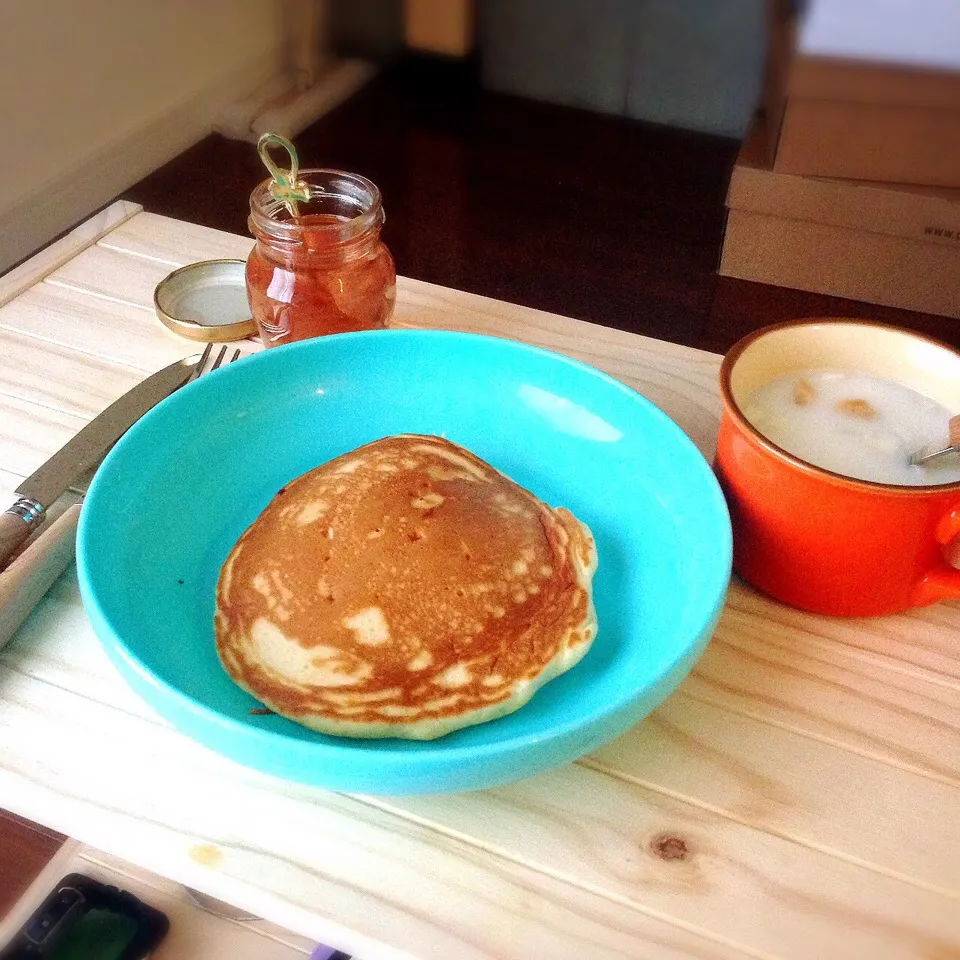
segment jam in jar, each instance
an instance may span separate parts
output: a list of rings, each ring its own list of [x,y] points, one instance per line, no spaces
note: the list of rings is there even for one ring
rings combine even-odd
[[[382,328],[393,311],[396,275],[394,261],[380,236],[384,215],[380,191],[372,182],[356,174],[330,169],[307,169],[299,172],[310,199],[298,203],[293,211],[272,195],[269,180],[262,183],[251,193],[249,226],[257,241],[247,261],[246,276],[249,304],[265,347],[270,347],[326,334]]]

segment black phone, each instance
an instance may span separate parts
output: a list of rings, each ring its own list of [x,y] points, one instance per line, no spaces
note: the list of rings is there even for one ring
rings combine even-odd
[[[133,894],[78,873],[73,873],[63,878],[7,946],[0,951],[0,960],[132,960],[144,960],[163,939],[169,928],[169,919],[161,911],[145,903]]]

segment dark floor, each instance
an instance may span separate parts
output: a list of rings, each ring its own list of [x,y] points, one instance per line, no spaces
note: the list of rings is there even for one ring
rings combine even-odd
[[[738,146],[734,141],[488,93],[427,95],[397,70],[382,75],[354,98],[295,138],[303,166],[334,166],[361,172],[381,186],[388,217],[384,232],[400,274],[722,353],[745,332],[778,320],[809,316],[863,316],[923,331],[960,345],[960,326],[955,321],[715,276],[722,234],[725,189]],[[248,192],[266,175],[253,145],[211,136],[123,194],[152,211],[246,235]]]
[[[22,895],[63,843],[64,838],[56,833],[0,810],[0,917],[4,916],[10,908]]]

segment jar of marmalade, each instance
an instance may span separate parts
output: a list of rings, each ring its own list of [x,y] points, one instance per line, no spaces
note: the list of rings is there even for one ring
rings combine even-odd
[[[394,310],[396,272],[393,258],[380,237],[384,214],[380,192],[374,183],[359,175],[331,169],[305,169],[297,174],[306,199],[292,207],[273,196],[267,179],[251,193],[249,226],[257,241],[246,263],[246,282],[251,311],[266,348],[326,334],[382,328]]]

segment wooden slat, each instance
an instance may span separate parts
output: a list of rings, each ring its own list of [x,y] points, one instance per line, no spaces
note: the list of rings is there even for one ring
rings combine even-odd
[[[437,796],[375,801],[381,809],[400,811],[498,852],[509,850],[512,856],[588,888],[652,907],[673,918],[695,918],[704,928],[768,954],[787,958],[839,956],[922,956],[936,944],[960,947],[960,911],[956,900],[881,876],[792,842],[761,833],[652,791],[577,765],[472,796],[470,804],[457,797]],[[776,918],[775,926],[758,923],[759,917]],[[863,921],[875,916],[874,926]]]
[[[946,892],[960,896],[960,821],[951,814],[960,807],[958,788],[740,714],[684,694],[686,684],[646,721],[584,760],[584,764],[716,811],[733,819]],[[75,575],[71,570],[21,633],[20,642],[2,655],[2,662],[28,676],[146,717],[156,715],[121,682],[90,631],[77,599]],[[865,817],[859,803],[864,795],[881,798]],[[940,843],[929,844],[929,821],[940,823]],[[912,805],[925,811],[924,819],[906,818],[901,813]],[[910,863],[904,865],[903,849],[911,850]]]
[[[265,886],[291,887],[300,871],[321,863],[325,875],[354,890],[376,888],[389,907],[428,914],[455,943],[468,944],[477,934],[462,897],[490,887],[504,862],[532,875],[524,882],[562,886],[566,907],[599,896],[625,916],[653,914],[704,929],[727,942],[748,943],[756,952],[791,958],[827,956],[834,945],[843,944],[844,955],[892,958],[923,956],[956,941],[960,928],[956,902],[731,822],[663,796],[574,765],[500,789],[459,797],[420,797],[372,804],[292,785],[278,792],[272,781],[212,757],[171,730],[129,717],[108,719],[92,701],[62,702],[70,695],[45,688],[37,699],[36,685],[8,673],[0,716],[0,745],[5,715],[23,708],[47,712],[42,724],[35,721],[33,743],[49,768],[48,738],[69,748],[69,757],[56,755],[54,775],[35,775],[42,785],[67,784],[72,797],[100,806],[104,796],[102,778],[114,768],[109,805],[116,814],[146,817],[153,823],[181,824],[180,853],[202,842],[227,851],[256,852]],[[542,945],[572,956],[569,921],[548,940],[539,929]],[[118,730],[84,746],[83,738],[113,727]],[[257,816],[258,831],[251,836],[244,815]],[[757,924],[756,917],[778,917],[775,925]],[[230,812],[221,808],[220,796],[233,798]],[[111,757],[126,757],[121,775]],[[510,899],[501,888],[497,897],[504,909]],[[70,716],[69,732],[54,715]],[[152,860],[162,853],[140,848]],[[442,956],[435,944],[425,956]]]
[[[719,414],[716,385],[720,359],[714,355],[543,312],[400,277],[397,308],[391,325],[461,330],[515,338],[560,351],[597,366],[632,385],[673,417],[708,457],[712,456]],[[50,282],[153,310],[153,289],[173,266],[209,255],[228,256],[249,249],[249,241],[226,240],[230,235],[141,213],[51,276]],[[154,224],[162,229],[156,239],[150,240]]]
[[[567,960],[660,957],[733,957],[740,952],[659,919],[651,908],[637,908],[579,888],[511,859],[483,853],[474,845],[403,820],[346,797],[314,790],[277,789],[277,781],[236,766],[192,743],[171,730],[3,670],[0,706],[0,795],[13,797],[45,822],[68,829],[73,836],[167,876],[248,909],[267,907],[274,922],[369,958],[406,957],[483,960],[531,955]],[[31,729],[31,751],[16,748],[23,729]]]
[[[960,603],[947,601],[902,615],[862,620],[819,616],[791,608],[783,604],[773,603],[754,591],[743,589],[736,593],[737,606],[744,611],[752,611],[763,617],[776,629],[781,625],[788,630],[801,629],[813,645],[820,640],[838,643],[862,657],[876,656],[891,669],[912,672],[919,667],[923,675],[940,674],[944,682],[960,681],[960,644],[956,641],[960,628]]]
[[[150,372],[199,351],[197,344],[182,338],[165,328],[152,313],[140,307],[122,304],[83,294],[48,283],[41,283],[0,309],[0,328],[24,334],[89,355],[106,359]]]
[[[76,566],[72,564],[36,608],[17,634],[15,641],[0,651],[0,664],[37,682],[73,692],[87,699],[108,705],[125,713],[164,725],[165,721],[122,680],[93,633],[79,597]]]
[[[65,285],[105,297],[131,303],[153,311],[153,294],[156,286],[171,270],[199,260],[214,259],[246,259],[254,240],[142,212],[104,237],[95,245],[79,253],[47,278],[50,283]]]
[[[778,939],[764,945],[763,950],[790,957],[789,944],[804,929],[829,937],[852,938],[848,925],[856,912],[873,908],[841,898],[832,886],[823,895],[844,914],[828,923],[811,923],[806,908],[793,914],[793,903],[815,903],[824,883],[900,900],[898,885],[851,864],[859,859],[891,874],[903,874],[902,849],[913,838],[919,845],[908,874],[911,883],[920,883],[960,899],[959,866],[954,856],[958,827],[951,825],[941,830],[942,847],[926,844],[925,822],[903,825],[903,803],[920,803],[930,819],[949,821],[960,792],[918,777],[905,777],[883,764],[845,755],[843,751],[689,700],[683,710],[673,698],[655,716],[581,765],[576,765],[508,787],[462,797],[408,798],[374,802],[385,808],[509,854],[538,869],[574,879],[577,885],[628,900],[640,895],[643,904],[677,920],[695,913],[708,928],[735,942],[754,942],[736,925],[751,917],[749,908],[779,915]],[[92,638],[82,636],[83,620],[58,613],[62,627],[40,622],[23,637],[23,649],[5,655],[7,665],[45,680],[141,712],[138,704],[103,685]],[[659,836],[677,837],[693,851],[682,865],[656,856],[655,841]],[[859,791],[874,788],[886,801],[867,819],[857,810]],[[935,894],[927,905],[953,918],[957,909]],[[806,847],[830,848],[852,863],[835,864],[830,855]],[[694,901],[688,902],[691,870],[698,876]],[[695,808],[677,798],[685,793],[698,800]],[[770,864],[776,864],[776,876],[763,877]],[[802,847],[790,841],[791,834],[805,842]],[[621,782],[624,769],[635,782]],[[690,764],[691,751],[700,761]]]
[[[112,402],[143,379],[143,374],[130,368],[89,355],[78,355],[74,350],[0,328],[0,395],[21,400],[90,420]]]
[[[64,236],[0,278],[0,306],[26,290],[75,256],[75,255],[130,218],[135,216],[141,209],[139,205],[126,201],[117,201],[88,219]]]
[[[729,710],[687,695],[688,683],[668,699],[653,715],[582,762],[595,768],[707,806],[737,820],[960,897],[960,820],[950,812],[960,810],[960,788]],[[931,823],[936,823],[937,843],[931,843]],[[909,810],[924,811],[922,816],[904,815]]]
[[[65,287],[138,307],[153,314],[154,310],[153,297],[156,286],[173,268],[170,264],[131,255],[99,245],[95,245],[84,250],[47,277],[45,283]]]
[[[85,425],[86,421],[80,417],[6,396],[0,396],[0,469],[21,476],[29,475]]]
[[[180,266],[206,259],[246,259],[254,242],[252,237],[244,237],[154,214],[143,212],[118,226],[100,241],[100,245],[110,249],[160,261],[173,266]]]
[[[0,502],[6,504],[13,498],[13,492],[19,483],[23,476],[8,471],[0,467],[0,498]]]
[[[686,684],[687,691],[719,705],[727,705],[761,719],[771,720],[887,762],[955,783],[960,782],[960,697],[955,683],[944,684],[942,675],[899,671],[879,657],[865,658],[833,639],[809,636],[801,622],[773,627],[763,612],[769,603],[758,604],[752,597],[741,608],[740,599],[744,588],[734,585],[717,632]],[[923,620],[923,610],[908,616]]]

